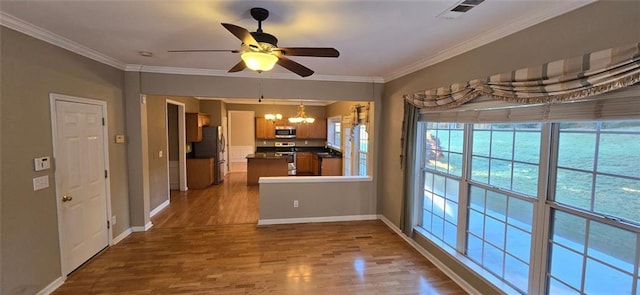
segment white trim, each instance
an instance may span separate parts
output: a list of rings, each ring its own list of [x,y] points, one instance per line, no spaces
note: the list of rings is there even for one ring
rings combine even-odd
[[[372,182],[372,176],[300,176],[292,177],[281,176],[277,177],[259,177],[259,184],[280,183],[322,183],[345,182]]]
[[[110,184],[109,145],[107,102],[105,101],[60,94],[54,93],[49,93],[50,105],[50,109],[52,129],[51,128],[54,162],[57,154],[57,114],[56,101],[62,101],[92,105],[101,107],[102,115],[104,119],[104,124],[102,129],[103,135],[103,146],[104,168],[108,172],[105,181],[105,186],[106,216],[107,221],[112,220],[112,210]],[[63,280],[66,279],[66,263],[64,250],[65,248],[65,242],[62,218],[62,208],[56,197],[56,210],[58,225],[60,262],[61,272]],[[62,195],[59,189],[61,186],[57,171],[53,170],[56,196]],[[107,230],[107,246],[112,245],[113,237],[113,226],[109,226]]]
[[[4,12],[0,12],[0,25],[10,28],[27,35],[80,55],[121,70],[125,70],[125,64],[118,60],[103,54],[99,52],[84,46],[76,42],[56,34],[15,17]]]
[[[112,244],[110,245],[115,245],[117,244],[127,237],[132,233],[132,229],[130,228],[128,228],[119,235],[112,240]]]
[[[65,282],[65,278],[61,276],[61,277],[56,278],[56,279],[44,288],[37,293],[35,294],[38,295],[47,295],[52,293],[57,289]]]
[[[285,224],[306,223],[315,223],[330,222],[349,221],[370,220],[374,220],[378,219],[378,215],[372,214],[367,215],[353,215],[339,216],[317,217],[295,218],[269,219],[262,219],[258,221],[258,226],[263,225]]]
[[[165,208],[169,206],[170,205],[170,201],[169,200],[165,200],[165,201],[155,208],[150,212],[150,218],[154,216]]]
[[[126,71],[154,73],[188,75],[211,76],[218,76],[236,78],[256,78],[273,79],[296,80],[332,81],[345,82],[384,83],[383,77],[352,76],[330,75],[314,75],[307,77],[301,77],[292,73],[282,73],[266,72],[258,74],[257,72],[249,71],[238,72],[229,74],[226,70],[216,70],[197,68],[164,67],[160,66],[151,66],[135,64],[127,64],[124,69]]]
[[[383,80],[388,82],[446,60],[497,40],[545,21],[574,10],[597,1],[598,0],[587,0],[583,1],[566,1],[562,3],[564,7],[558,8],[548,9],[535,14],[527,15],[517,18],[513,23],[501,24],[495,28],[477,36],[447,48],[433,55],[427,57],[419,61],[393,71],[388,75],[383,76]]]
[[[406,236],[400,229],[383,215],[378,215],[378,219],[379,219],[383,222],[393,231],[428,260],[432,263],[440,270],[469,294],[482,294],[472,286],[438,259],[424,249],[415,241]]]
[[[131,227],[131,231],[134,232],[143,232],[147,231],[151,228],[153,227],[153,223],[150,221],[144,226],[135,226]]]

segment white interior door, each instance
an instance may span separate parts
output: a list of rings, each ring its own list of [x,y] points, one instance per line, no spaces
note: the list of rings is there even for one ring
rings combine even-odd
[[[57,200],[60,204],[61,239],[63,266],[63,270],[66,275],[103,249],[108,246],[108,220],[104,150],[104,132],[102,106],[82,103],[62,101],[56,101],[56,147],[55,152],[56,166]]]

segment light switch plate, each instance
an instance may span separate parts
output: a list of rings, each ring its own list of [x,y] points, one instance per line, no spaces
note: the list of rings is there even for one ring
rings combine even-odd
[[[47,175],[39,177],[37,177],[33,178],[33,187],[34,191],[40,190],[45,188],[49,187],[49,176]]]
[[[50,157],[48,156],[44,156],[46,157],[35,158],[34,161],[34,165],[35,171],[40,171],[48,169],[51,167],[50,164]]]

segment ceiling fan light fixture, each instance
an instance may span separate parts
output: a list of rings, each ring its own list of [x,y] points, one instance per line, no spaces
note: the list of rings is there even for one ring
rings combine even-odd
[[[264,71],[268,71],[272,69],[278,60],[278,58],[274,55],[267,53],[251,51],[252,52],[246,52],[242,53],[241,58],[249,69],[260,72]]]

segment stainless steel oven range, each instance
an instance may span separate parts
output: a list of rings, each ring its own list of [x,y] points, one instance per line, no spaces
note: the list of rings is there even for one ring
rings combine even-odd
[[[296,159],[295,142],[275,142],[276,151],[276,155],[281,156],[286,156],[288,165],[288,175],[296,175]]]

